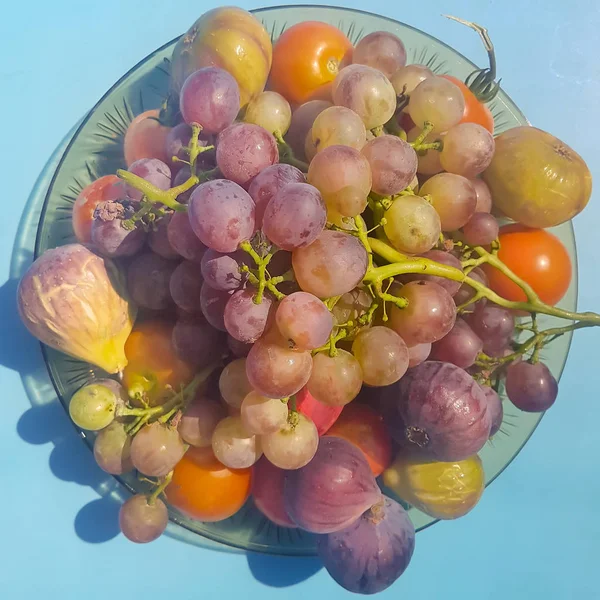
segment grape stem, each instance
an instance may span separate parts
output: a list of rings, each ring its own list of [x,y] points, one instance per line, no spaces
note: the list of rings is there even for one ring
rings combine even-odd
[[[531,293],[526,283],[524,291],[528,297],[528,301],[513,301],[505,299],[478,281],[469,277],[462,270],[435,262],[425,258],[407,257],[379,239],[373,238],[368,238],[368,242],[372,251],[391,263],[387,265],[368,270],[363,281],[374,286],[381,285],[384,280],[404,274],[426,274],[445,278],[469,285],[482,297],[498,305],[508,309],[548,315],[575,321],[581,321],[595,325],[600,325],[600,315],[592,312],[577,313],[549,305],[541,301],[535,292]],[[518,285],[525,283],[517,277],[497,258],[490,254],[493,260],[489,263],[499,269]]]
[[[265,291],[269,291],[279,302],[286,296],[276,288],[277,284],[289,280],[289,274],[272,278],[268,272],[267,267],[275,252],[269,251],[263,258],[258,254],[249,241],[240,242],[239,248],[248,253],[255,263],[257,268],[254,274],[247,265],[243,265],[239,268],[241,272],[247,273],[248,281],[257,288],[257,292],[253,299],[255,304],[261,304],[264,296]]]
[[[149,202],[162,204],[176,211],[181,212],[187,211],[187,206],[178,202],[177,197],[199,183],[199,179],[194,175],[180,185],[166,190],[162,190],[156,186],[131,172],[122,169],[118,169],[116,174],[121,179],[136,189],[142,192]]]
[[[304,173],[307,173],[309,165],[307,163],[296,158],[291,147],[284,139],[280,131],[276,129],[273,133],[278,145],[279,155],[279,162],[289,164],[299,169]]]
[[[421,132],[417,138],[412,142],[410,144],[416,152],[420,151],[426,137],[430,134],[433,129],[434,125],[430,121],[426,121]]]
[[[148,504],[153,505],[158,497],[163,493],[166,488],[170,483],[173,477],[173,471],[170,471],[159,483],[156,488],[153,492],[148,498]]]
[[[348,336],[348,332],[346,328],[341,328],[334,336],[333,332],[330,336],[329,341],[320,347],[312,351],[313,356],[321,352],[328,351],[330,356],[333,357],[337,355],[337,350],[336,346],[337,342],[343,339]]]

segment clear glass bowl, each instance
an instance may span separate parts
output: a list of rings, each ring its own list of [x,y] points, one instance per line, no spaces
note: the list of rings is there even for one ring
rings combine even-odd
[[[169,59],[176,40],[172,40],[144,59],[119,80],[101,99],[82,122],[67,148],[55,172],[44,202],[35,245],[35,257],[46,250],[75,240],[71,225],[71,207],[80,190],[94,179],[123,167],[122,140],[127,126],[134,116],[146,110],[159,107],[166,96],[169,76]],[[439,74],[450,73],[462,79],[476,68],[474,64],[442,42],[412,27],[387,18],[355,10],[318,6],[284,6],[254,10],[274,39],[289,26],[308,19],[324,21],[340,28],[355,43],[366,34],[380,29],[398,34],[407,47],[409,63],[426,64]],[[275,554],[294,555],[314,555],[314,536],[302,531],[277,527],[261,515],[249,500],[240,512],[228,520],[217,523],[206,523],[190,520],[175,510],[169,511],[172,521],[198,535],[231,547]],[[541,420],[541,415],[521,412],[505,401],[505,417],[501,432],[480,451],[489,485],[518,454]],[[73,392],[87,382],[103,374],[89,365],[44,347],[43,352],[51,380],[65,409]],[[504,92],[500,92],[490,107],[494,117],[496,134],[518,125],[528,124],[524,115]],[[571,338],[570,334],[557,339],[546,351],[545,360],[556,377],[560,376],[565,365]],[[567,223],[553,229],[568,249],[574,266],[577,262],[572,224]],[[409,513],[417,529],[423,529],[436,521],[410,506]],[[576,277],[575,275],[568,292],[560,305],[568,310],[576,310]],[[132,492],[144,487],[134,475],[116,478]],[[542,318],[542,326],[550,326],[554,319]],[[82,432],[90,448],[94,438]]]

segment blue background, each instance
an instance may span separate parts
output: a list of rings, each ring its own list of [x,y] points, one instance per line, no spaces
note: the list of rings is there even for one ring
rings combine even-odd
[[[14,299],[16,280],[10,278],[9,264],[19,220],[35,181],[51,154],[70,129],[123,73],[157,47],[183,32],[201,13],[217,4],[190,0],[104,0],[100,2],[30,0],[5,3],[0,20],[0,203],[0,393],[2,412],[0,423],[0,597],[12,600],[36,598],[163,598],[166,594],[181,600],[211,597],[265,599],[279,597],[349,598],[312,559],[289,559],[209,551],[166,536],[147,546],[134,546],[117,533],[118,504],[107,495],[108,483],[56,402],[32,408],[22,382],[43,367],[39,348],[19,324]],[[561,386],[559,398],[519,457],[485,494],[478,508],[460,521],[439,524],[419,534],[413,562],[404,577],[380,597],[401,597],[413,600],[462,599],[545,599],[598,598],[597,574],[600,543],[598,443],[597,424],[600,419],[598,349],[600,331],[577,331]],[[600,176],[598,109],[600,102],[600,13],[593,0],[431,0],[416,2],[372,0],[367,4],[349,0],[344,5],[391,16],[435,35],[482,65],[486,59],[475,34],[440,17],[446,12],[487,25],[495,43],[504,87],[534,124],[555,134],[581,152],[596,178]],[[597,196],[575,223],[580,269],[579,307],[600,310],[597,227],[600,222],[600,200]],[[249,9],[256,5],[243,1],[238,4]]]

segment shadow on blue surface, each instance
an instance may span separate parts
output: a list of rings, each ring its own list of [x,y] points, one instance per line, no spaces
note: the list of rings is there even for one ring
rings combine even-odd
[[[295,585],[310,578],[324,567],[317,557],[294,557],[266,555],[255,553],[247,553],[247,559],[249,568],[255,579],[264,584],[272,587],[281,588]]]

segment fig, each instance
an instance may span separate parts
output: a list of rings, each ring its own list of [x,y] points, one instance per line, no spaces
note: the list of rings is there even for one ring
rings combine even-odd
[[[488,409],[488,401],[480,385],[464,370],[452,364],[436,361],[426,361],[408,371],[395,387],[386,390],[383,402],[391,433],[398,443],[419,457],[442,461],[453,461],[465,459],[479,451],[489,438],[492,416]]]
[[[19,314],[28,331],[46,345],[76,358],[98,366],[108,373],[121,372],[127,363],[124,350],[124,345],[132,329],[136,313],[135,307],[129,300],[121,273],[112,261],[101,257],[88,248],[80,244],[72,244],[48,250],[35,260],[23,277],[18,287],[17,298]]]

